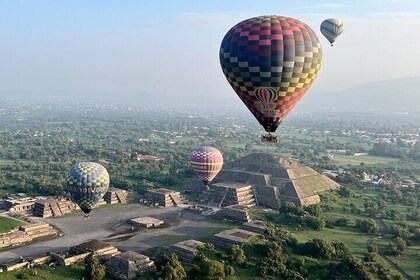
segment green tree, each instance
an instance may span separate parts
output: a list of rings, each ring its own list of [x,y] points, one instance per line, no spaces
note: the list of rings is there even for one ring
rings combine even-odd
[[[85,274],[87,279],[90,280],[102,280],[105,276],[105,266],[102,265],[94,254],[92,253],[87,256],[85,260]]]
[[[318,204],[314,204],[310,205],[306,207],[305,206],[305,211],[309,213],[310,215],[318,217],[320,216],[322,211],[320,205]]]
[[[223,279],[225,276],[225,268],[224,264],[220,262],[215,260],[211,260],[206,258],[202,261],[201,266],[200,265],[203,278],[206,279],[212,280]]]
[[[229,259],[232,263],[236,264],[241,265],[245,264],[247,260],[246,259],[244,252],[240,246],[238,245],[233,245],[230,247],[229,254]]]
[[[160,270],[160,277],[164,280],[180,280],[185,278],[186,277],[186,273],[184,268],[178,259],[178,258],[173,252],[172,254],[166,255],[163,256],[161,269]]]

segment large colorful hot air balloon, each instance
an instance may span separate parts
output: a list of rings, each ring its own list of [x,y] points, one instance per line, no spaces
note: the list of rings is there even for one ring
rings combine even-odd
[[[317,75],[321,65],[322,55],[322,48],[317,36],[311,28],[304,23],[296,19],[280,16],[261,16],[242,21],[233,27],[224,37],[220,49],[220,63],[225,76],[235,92],[244,103],[267,132],[274,132],[286,116],[310,87]],[[263,139],[271,139],[271,135],[263,136]]]
[[[321,24],[320,29],[321,32],[324,36],[331,44],[332,47],[334,45],[333,44],[337,38],[343,31],[343,23],[342,21],[338,19],[337,19],[332,18],[324,20]]]
[[[81,210],[85,213],[85,217],[87,218],[92,209],[105,194],[109,186],[109,175],[106,169],[100,164],[92,162],[82,162],[73,165],[67,175],[66,182],[66,189],[70,194],[73,201],[78,204]]]
[[[192,168],[205,185],[207,187],[208,185],[220,171],[223,165],[223,157],[220,151],[213,147],[205,146],[201,146],[194,149],[191,154],[190,161]]]

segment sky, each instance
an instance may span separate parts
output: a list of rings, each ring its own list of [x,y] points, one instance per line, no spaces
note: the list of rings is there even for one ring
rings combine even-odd
[[[0,91],[69,92],[73,91],[118,93],[125,92],[148,95],[157,94],[163,96],[172,95],[192,96],[196,98],[216,97],[234,94],[224,77],[219,64],[218,54],[221,41],[228,30],[240,21],[253,16],[272,14],[294,17],[307,23],[319,36],[323,45],[323,64],[318,78],[312,87],[327,91],[346,89],[366,82],[420,76],[420,53],[417,49],[420,44],[420,0],[408,0],[299,1],[295,0],[258,1],[214,0],[139,1],[103,0],[0,0]],[[319,25],[325,18],[336,17],[343,20],[345,30],[332,49],[319,32]]]

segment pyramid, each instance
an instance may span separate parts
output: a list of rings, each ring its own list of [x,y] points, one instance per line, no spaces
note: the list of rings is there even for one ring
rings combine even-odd
[[[281,205],[287,202],[292,202],[299,206],[304,206],[319,203],[320,199],[317,193],[325,190],[338,188],[340,185],[323,174],[317,172],[311,168],[300,164],[296,161],[280,155],[264,153],[254,153],[247,156],[229,163],[226,163],[221,171],[214,181],[210,188],[218,191],[206,191],[208,195],[206,199],[201,197],[202,201],[206,201],[210,204],[216,202],[221,206],[232,205],[232,200],[226,203],[223,199],[223,192],[221,187],[238,186],[246,187],[250,186],[247,193],[247,199],[254,204],[265,207],[279,209]],[[227,194],[224,199],[233,197]],[[219,197],[212,197],[213,194]]]

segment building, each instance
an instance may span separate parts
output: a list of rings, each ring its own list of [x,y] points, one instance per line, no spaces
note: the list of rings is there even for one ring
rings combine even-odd
[[[24,194],[21,193],[17,194],[6,194],[2,196],[2,200],[0,200],[0,209],[4,209],[11,212],[23,212],[30,211],[32,208],[37,198],[28,197]]]
[[[94,254],[99,257],[104,258],[109,258],[116,255],[121,252],[115,247],[111,245],[98,240],[91,240],[72,247],[71,246],[69,250],[60,252],[58,253],[50,252],[47,254],[52,257],[53,261],[59,265],[66,266],[72,265],[76,263],[81,262],[90,254]]]
[[[137,154],[135,157],[135,159],[138,161],[145,160],[158,161],[162,161],[166,159],[164,157],[148,155],[141,154]]]
[[[112,257],[104,263],[107,273],[112,279],[125,280],[130,280],[135,279],[140,276],[144,274],[151,273],[156,273],[156,268],[154,262],[147,256],[130,251],[125,252]]]
[[[233,245],[237,245],[241,246],[247,243],[252,237],[259,236],[259,234],[245,230],[241,229],[230,229],[221,232],[213,236],[212,240],[211,238],[211,243],[217,247],[224,248],[229,248]]]
[[[209,186],[210,187],[203,192],[204,199],[210,197],[211,199],[206,203],[210,206],[215,207],[223,207],[233,205],[255,206],[255,198],[253,192],[253,188],[251,184],[245,184],[236,182],[226,181],[220,181],[222,182],[215,183]]]
[[[190,239],[192,240],[187,240],[176,243],[171,246],[169,250],[177,255],[178,258],[182,264],[187,264],[192,262],[194,258],[198,253],[198,247],[202,247],[206,244],[205,243],[195,240]]]
[[[127,203],[127,200],[128,192],[125,190],[120,189],[116,188],[109,188],[105,195],[103,199],[105,200],[107,204]]]
[[[165,221],[150,217],[140,217],[131,219],[130,220],[129,222],[134,225],[145,228],[158,227],[164,224],[164,222]]]
[[[57,231],[47,223],[36,223],[34,224],[28,224],[12,230],[9,232],[0,235],[0,248],[4,247],[21,245],[21,244],[32,241],[34,239],[40,237],[57,234]]]
[[[311,168],[300,164],[296,161],[279,155],[264,153],[255,153],[230,163],[225,164],[219,175],[215,178],[207,191],[201,192],[200,197],[200,203],[219,206],[226,206],[235,203],[239,205],[255,205],[277,209],[287,202],[292,202],[297,205],[302,206],[319,203],[320,199],[317,193],[326,190],[338,188],[340,185],[323,174],[317,172]],[[185,186],[185,189],[193,190],[197,190],[199,182],[197,180],[196,183],[192,182]]]
[[[174,191],[169,189],[161,188],[160,189],[148,190],[146,193],[146,199],[150,204],[158,206],[168,207],[172,207],[187,203],[185,198],[181,196],[180,192]]]
[[[117,248],[111,245],[106,243],[99,240],[94,239],[80,244],[72,247],[70,248],[70,252],[75,253],[73,254],[88,253],[92,253],[98,256],[113,256],[120,253]]]
[[[41,218],[56,217],[61,216],[76,210],[76,204],[65,198],[48,198],[50,199],[38,200],[35,202],[32,210],[34,216],[43,217]]]
[[[266,223],[262,221],[258,220],[253,220],[255,221],[250,221],[245,223],[240,227],[241,229],[257,233],[262,235],[265,234],[266,228]]]
[[[216,211],[215,218],[218,218],[216,219],[230,220],[230,221],[242,223],[251,221],[251,219],[249,215],[249,207],[242,205],[229,205],[231,206],[224,207],[217,212]]]

